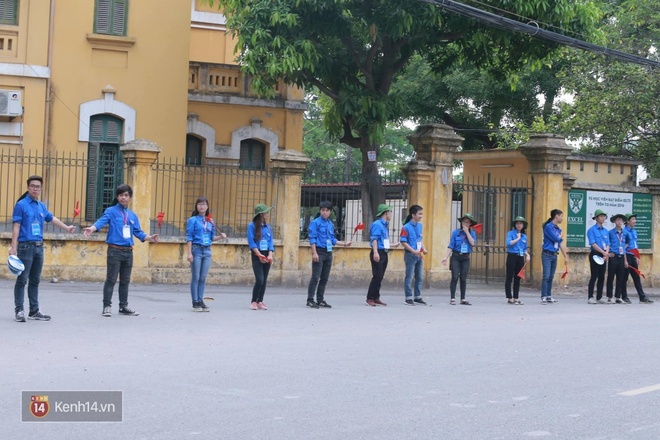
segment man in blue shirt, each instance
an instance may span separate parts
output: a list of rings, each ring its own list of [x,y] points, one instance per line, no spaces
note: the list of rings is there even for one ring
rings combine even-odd
[[[334,230],[334,226],[330,216],[332,209],[332,203],[328,201],[324,201],[320,203],[320,209],[319,216],[309,223],[308,232],[309,241],[312,253],[312,273],[308,289],[308,294],[306,306],[310,308],[332,308],[324,299],[324,294],[331,270],[333,259],[332,251],[334,245],[350,246],[351,241],[336,241]],[[316,302],[314,298],[316,292]]]
[[[29,314],[27,319],[47,321],[52,318],[48,315],[42,314],[39,309],[38,291],[44,259],[43,250],[43,240],[44,222],[50,222],[56,226],[71,233],[76,229],[74,225],[67,226],[49,212],[45,204],[38,200],[43,188],[43,180],[41,176],[32,176],[27,179],[28,190],[16,203],[12,216],[13,227],[9,255],[16,255],[23,263],[25,267],[22,273],[17,278],[14,289],[15,311],[15,321],[20,322],[25,322],[24,303],[25,287],[28,283]]]
[[[143,242],[146,241],[154,243],[158,242],[158,234],[148,235],[142,231],[136,214],[128,209],[128,205],[133,194],[132,189],[129,185],[123,184],[116,188],[116,199],[117,203],[107,208],[102,216],[91,226],[84,229],[84,235],[87,239],[94,232],[108,225],[106,240],[108,246],[107,253],[107,274],[103,289],[103,307],[102,316],[111,317],[112,298],[114,287],[119,276],[119,314],[136,317],[139,313],[128,308],[128,292],[133,262],[133,235]]]
[[[632,213],[626,214],[627,221],[625,229],[629,236],[629,244],[626,250],[626,256],[629,268],[625,276],[625,280],[623,284],[625,297],[627,298],[627,285],[628,275],[632,276],[635,287],[641,304],[651,304],[654,302],[644,293],[641,281],[640,276],[637,272],[639,265],[638,234],[635,228],[637,215]]]
[[[591,251],[589,255],[589,259],[591,275],[588,285],[588,304],[603,304],[606,302],[602,300],[606,269],[606,264],[609,258],[610,245],[609,236],[609,231],[602,226],[608,215],[598,208],[591,219],[597,222],[587,230],[587,237]],[[596,299],[593,298],[594,286],[596,284],[597,294]],[[614,300],[609,295],[607,303],[614,304]]]
[[[380,288],[388,263],[388,253],[390,249],[399,245],[399,243],[390,243],[389,231],[388,229],[392,214],[392,208],[385,204],[379,204],[376,215],[377,219],[370,225],[370,241],[371,245],[370,258],[373,276],[368,289],[366,302],[368,306],[385,306],[388,305],[380,300]]]
[[[422,232],[423,230],[421,222],[423,215],[423,208],[419,205],[414,204],[409,209],[409,213],[404,221],[400,236],[400,243],[405,248],[404,256],[405,270],[404,286],[405,304],[413,306],[416,304],[426,305],[426,302],[422,299],[421,290],[423,279],[423,255],[427,253],[422,242]],[[414,278],[414,289],[413,286],[413,276]]]
[[[610,247],[607,282],[606,286],[608,299],[612,298],[613,289],[615,298],[615,303],[620,304],[630,304],[631,302],[627,297],[624,289],[625,275],[628,270],[628,263],[625,256],[627,247],[630,240],[628,234],[623,228],[626,218],[623,214],[616,214],[610,218],[610,222],[615,224],[615,227],[609,231],[609,235]],[[616,288],[614,289],[614,279],[616,276]]]

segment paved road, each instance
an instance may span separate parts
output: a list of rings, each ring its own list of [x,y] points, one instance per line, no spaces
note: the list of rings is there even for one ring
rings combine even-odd
[[[248,287],[210,287],[212,313],[191,313],[187,286],[132,285],[130,305],[142,313],[137,317],[116,316],[101,317],[101,283],[42,284],[41,302],[43,311],[54,316],[52,322],[13,322],[12,283],[0,280],[0,324],[2,355],[0,372],[0,439],[342,439],[660,439],[660,392],[644,388],[660,384],[660,305],[587,305],[584,297],[560,297],[557,305],[540,305],[535,290],[524,293],[525,306],[506,305],[497,291],[473,290],[471,307],[448,305],[446,291],[429,290],[428,307],[404,305],[398,292],[389,289],[383,297],[389,307],[365,307],[362,289],[328,289],[327,300],[335,307],[330,310],[304,309],[305,289],[270,288],[266,293],[267,311],[248,310]],[[123,390],[123,423],[20,423],[20,390]]]

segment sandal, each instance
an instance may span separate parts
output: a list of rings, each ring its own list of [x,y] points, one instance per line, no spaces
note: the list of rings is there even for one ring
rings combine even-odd
[[[465,300],[461,300],[460,303],[461,305],[465,305],[469,306],[472,304],[469,301]]]
[[[451,298],[450,301],[450,305],[454,305],[456,304],[456,300],[453,298]]]
[[[512,304],[518,305],[522,305],[524,304],[521,300],[517,300]]]

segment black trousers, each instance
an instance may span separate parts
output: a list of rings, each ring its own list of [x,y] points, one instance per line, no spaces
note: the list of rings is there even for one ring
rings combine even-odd
[[[370,253],[370,258],[372,270],[372,277],[367,294],[367,300],[375,300],[380,298],[380,291],[381,285],[388,263],[388,253],[383,250],[377,250],[381,261],[377,262],[373,260],[373,248]]]
[[[609,257],[607,283],[607,297],[611,299],[613,290],[616,298],[622,298],[624,290],[626,272],[624,256],[626,255],[620,256]],[[614,279],[616,276],[616,286],[614,283]],[[625,293],[623,297],[624,299],[627,297]]]
[[[452,278],[450,284],[450,295],[453,300],[455,296],[457,284],[460,278],[460,288],[461,300],[464,300],[466,295],[466,283],[470,265],[470,258],[469,254],[465,254],[461,255],[453,253],[450,260],[450,269],[452,274]]]
[[[635,287],[640,300],[646,298],[641,282],[640,276],[630,268],[634,267],[636,269],[638,269],[638,265],[637,260],[635,256],[630,254],[626,254],[629,266],[630,267],[626,272],[625,279],[623,286],[623,297],[626,298],[628,297],[627,292],[627,283],[629,274],[632,278]]]
[[[268,275],[271,265],[270,263],[262,263],[258,257],[252,253],[252,263],[253,271],[255,275],[255,284],[253,288],[252,297],[252,302],[263,302],[264,294],[265,292]]]
[[[506,298],[509,299],[513,298],[518,299],[519,297],[520,279],[517,275],[523,267],[525,263],[525,257],[512,253],[508,253],[506,263],[506,271],[505,290]],[[513,295],[512,297],[511,287],[513,283]]]
[[[308,300],[313,300],[316,292],[317,303],[324,300],[324,294],[331,270],[332,266],[333,258],[332,252],[327,252],[327,250],[317,248],[317,254],[319,258],[319,262],[312,262],[312,273],[308,288]]]
[[[600,265],[596,263],[593,259],[594,255],[599,255],[601,254],[592,251],[589,255],[589,261],[590,265],[591,275],[588,285],[588,298],[593,298],[594,286],[596,283],[597,300],[602,299],[603,293],[603,289],[605,277],[606,269],[606,264]]]

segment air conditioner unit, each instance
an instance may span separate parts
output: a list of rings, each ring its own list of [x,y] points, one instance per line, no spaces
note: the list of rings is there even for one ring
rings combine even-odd
[[[14,117],[19,116],[23,114],[22,99],[22,92],[14,90],[0,90],[0,116],[5,116]]]

